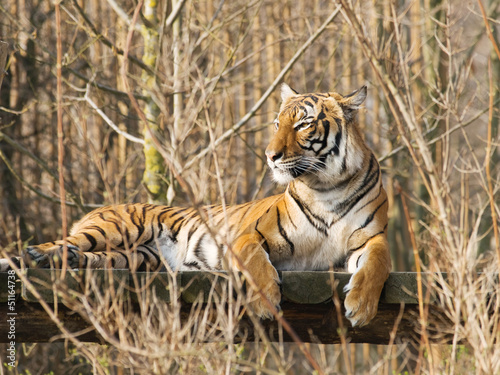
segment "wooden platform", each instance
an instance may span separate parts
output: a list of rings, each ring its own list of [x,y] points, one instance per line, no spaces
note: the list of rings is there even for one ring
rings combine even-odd
[[[283,316],[303,342],[340,343],[339,331],[341,324],[349,343],[364,343],[387,344],[391,341],[391,332],[396,335],[392,338],[397,341],[418,338],[417,328],[419,324],[417,298],[417,281],[415,273],[391,273],[382,293],[377,316],[369,325],[361,328],[353,328],[344,316],[340,325],[337,319],[338,314],[332,299],[335,292],[341,301],[346,297],[343,290],[351,275],[346,273],[320,272],[295,272],[287,271],[281,273],[283,299],[281,305]],[[43,308],[38,297],[42,298],[51,307],[57,299],[57,317],[70,332],[81,331],[93,326],[90,323],[64,305],[52,287],[60,277],[60,271],[54,270],[28,269],[22,277],[35,288],[39,296],[33,295],[33,291],[17,278],[14,298],[8,286],[8,273],[0,273],[0,315],[5,318],[0,319],[0,342],[9,342],[8,335],[11,329],[9,318],[15,317],[15,342],[49,342],[60,333],[59,329]],[[92,270],[92,278],[102,291],[109,287],[112,283],[120,299],[130,302],[132,306],[137,303],[137,283],[146,287],[161,300],[169,302],[174,298],[182,301],[181,315],[187,317],[192,303],[197,299],[207,303],[213,283],[217,284],[216,289],[227,288],[227,275],[198,272],[185,272],[177,274],[174,281],[168,273],[158,273],[153,277],[146,273],[136,273],[132,275],[128,270]],[[68,288],[65,293],[73,290],[79,294],[89,287],[90,277],[79,271],[67,273],[61,284]],[[246,339],[254,339],[253,324],[244,314],[239,324],[239,330]],[[272,340],[278,340],[277,333],[281,325],[275,320],[266,320],[262,323]],[[95,330],[90,329],[78,338],[82,341],[99,342],[101,338]],[[283,341],[291,341],[291,337],[284,330]],[[437,310],[432,308],[429,312],[434,316]],[[180,288],[173,288],[172,284],[177,284]]]

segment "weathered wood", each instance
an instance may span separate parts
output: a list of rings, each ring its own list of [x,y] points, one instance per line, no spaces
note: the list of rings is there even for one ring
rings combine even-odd
[[[303,342],[340,343],[340,327],[332,297],[336,291],[341,300],[345,297],[343,289],[351,274],[323,272],[281,272],[283,300],[281,305],[284,317]],[[389,344],[394,330],[394,340],[410,339],[418,337],[416,330],[418,326],[418,309],[416,296],[416,278],[414,273],[391,273],[382,294],[377,316],[368,326],[352,328],[344,316],[341,323],[348,341],[355,343]],[[152,279],[150,274],[137,273],[133,276],[126,270],[92,270],[92,276],[101,290],[114,286],[123,300],[129,300],[133,307],[137,305],[137,284],[154,292],[160,300],[168,302],[177,297],[182,301],[181,320],[189,319],[190,306],[195,300],[207,302],[213,282],[217,283],[217,288],[227,288],[227,276],[223,274],[216,275],[198,272],[186,272],[176,275],[174,280],[171,275],[162,272]],[[59,330],[29,289],[19,283],[16,292],[15,318],[16,324],[16,342],[47,342],[59,338]],[[86,332],[78,338],[83,341],[97,342],[101,339],[90,323],[61,303],[62,299],[51,288],[58,276],[58,271],[31,269],[26,272],[26,277],[45,301],[52,305],[56,297],[59,301],[58,306],[58,318],[70,332]],[[85,272],[67,273],[63,284],[73,291],[78,292],[85,291],[89,284]],[[255,340],[254,327],[249,317],[243,316],[239,324],[239,333],[234,340]],[[6,317],[8,312],[6,283],[7,273],[0,273],[0,315]],[[268,320],[262,323],[272,340],[279,340],[280,322]],[[0,324],[0,342],[9,342],[7,336],[10,326],[6,319],[1,319]],[[177,295],[172,295],[171,285],[173,281],[179,286]],[[291,341],[290,336],[282,329],[284,341]],[[109,283],[109,277],[113,277],[113,283]]]
[[[418,305],[408,305],[404,307],[394,304],[381,304],[377,315],[369,326],[353,328],[344,317],[342,321],[347,340],[352,343],[360,343],[387,344],[391,341],[390,335],[403,308],[402,316],[395,335],[396,342],[418,337],[415,332],[415,328],[418,317]],[[284,301],[282,305],[283,316],[303,342],[312,342],[328,344],[340,343],[339,326],[337,319],[337,314],[333,303],[303,305]],[[48,315],[40,304],[20,300],[17,305],[15,343],[30,342],[28,343],[59,341],[63,339],[58,328]],[[58,305],[58,318],[68,331],[78,333],[78,339],[84,342],[104,342],[98,333],[92,329],[92,325],[79,315],[63,305]],[[245,315],[240,322],[239,333],[235,337],[235,342],[240,342],[244,337],[247,342],[255,339],[254,326]],[[262,322],[265,329],[269,334],[271,340],[279,341],[280,324],[275,320],[267,320]],[[10,327],[6,319],[0,319],[0,343],[9,342],[7,335]],[[189,319],[190,306],[183,306],[181,313],[182,321]],[[7,316],[7,305],[2,303],[0,307],[0,316]],[[293,341],[287,332],[282,329],[284,343]]]

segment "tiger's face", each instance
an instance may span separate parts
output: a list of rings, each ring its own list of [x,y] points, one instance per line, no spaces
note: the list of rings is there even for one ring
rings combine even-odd
[[[281,184],[287,184],[296,179],[321,183],[330,182],[345,171],[348,157],[348,148],[351,144],[346,129],[355,117],[355,113],[366,97],[366,86],[346,97],[336,93],[304,94],[298,94],[287,85],[282,84],[282,104],[278,115],[275,121],[275,132],[266,150],[267,162],[272,171],[275,181]],[[355,130],[355,139],[360,134]]]

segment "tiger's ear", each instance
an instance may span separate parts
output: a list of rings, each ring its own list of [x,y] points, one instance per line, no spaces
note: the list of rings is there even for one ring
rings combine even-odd
[[[282,83],[281,88],[281,98],[283,103],[287,102],[292,96],[297,95],[299,94],[288,85],[286,83]]]
[[[365,85],[359,89],[347,95],[342,97],[338,102],[341,106],[343,110],[345,118],[348,121],[354,118],[355,115],[365,100],[367,96],[367,86]]]
[[[346,107],[350,107],[355,110],[360,108],[361,105],[365,100],[367,96],[367,86],[365,85],[360,88],[360,89],[356,90],[349,94],[345,96],[344,96],[341,104]]]

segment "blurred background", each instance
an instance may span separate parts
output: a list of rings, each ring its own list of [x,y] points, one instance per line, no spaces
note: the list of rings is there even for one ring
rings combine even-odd
[[[15,253],[23,243],[40,243],[62,237],[60,183],[64,183],[68,222],[74,221],[93,208],[113,203],[140,202],[180,205],[221,203],[235,204],[281,192],[285,188],[274,185],[267,170],[264,153],[280,103],[279,84],[284,81],[299,92],[333,91],[345,94],[368,84],[368,97],[358,116],[363,134],[380,161],[390,201],[389,239],[395,271],[415,271],[415,258],[431,271],[482,270],[485,264],[497,265],[498,233],[499,147],[499,1],[417,0],[380,1],[164,0],[142,4],[126,0],[68,0],[60,2],[60,22],[56,22],[54,3],[40,0],[4,0],[0,5],[0,39],[10,44],[7,69],[0,94],[0,247]],[[57,137],[57,34],[61,34],[62,138]],[[58,178],[58,164],[62,165],[64,181]],[[58,139],[62,140],[63,152],[58,149]]]
[[[70,223],[95,206],[115,203],[148,201],[187,206],[192,199],[208,204],[221,202],[222,192],[227,204],[240,203],[284,190],[273,185],[266,168],[264,153],[279,106],[279,87],[271,92],[257,110],[252,111],[281,71],[339,5],[329,1],[161,1],[155,6],[145,6],[131,27],[136,2],[130,1],[63,1],[61,6],[64,178]],[[488,60],[493,51],[477,2],[425,1],[365,2],[352,5],[384,74],[409,101],[404,105],[411,109],[434,158],[436,177],[448,180],[449,191],[438,192],[451,200],[461,195],[461,169],[478,168],[485,155],[488,112]],[[60,237],[61,220],[59,198],[56,98],[56,26],[53,3],[45,1],[6,1],[1,4],[0,38],[11,47],[0,99],[2,161],[0,165],[0,244],[4,247],[19,239],[37,244]],[[355,28],[339,12],[287,71],[283,80],[300,92],[331,91],[347,94],[365,84],[369,85],[368,98],[359,116],[365,138],[381,161],[391,205],[391,244],[396,270],[411,270],[412,260],[406,222],[394,184],[411,197],[429,203],[429,196],[398,130],[390,104],[356,36]],[[127,95],[127,84],[149,122],[154,140]],[[428,212],[417,204],[410,210],[416,231]],[[164,160],[166,154],[193,193],[188,195]],[[489,19],[497,20],[498,0],[485,5]],[[498,58],[493,59],[491,68],[496,91],[500,67]],[[468,174],[469,194],[481,189],[476,178]],[[498,132],[498,113],[493,114],[493,138]],[[478,247],[482,251],[490,247],[488,234]],[[127,70],[123,75],[124,49],[128,49]],[[168,18],[180,6],[180,12],[172,23]],[[220,182],[219,186],[214,161],[219,162]],[[410,141],[415,136],[403,122]],[[492,153],[492,164],[498,159],[498,152]],[[491,22],[495,38],[497,23]],[[127,33],[133,32],[127,46]],[[162,148],[163,156],[155,149]]]

